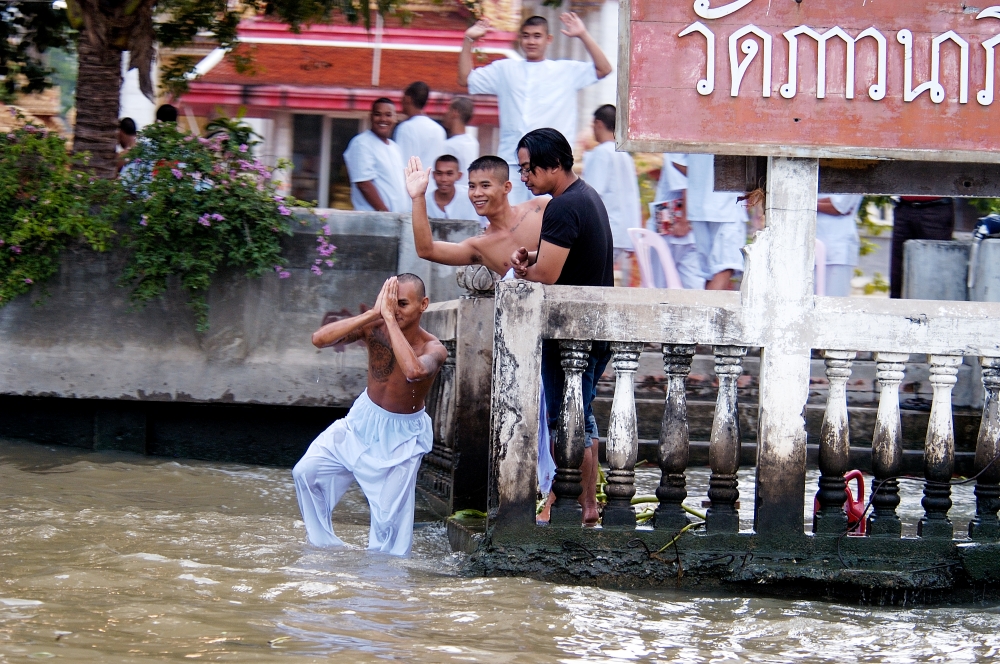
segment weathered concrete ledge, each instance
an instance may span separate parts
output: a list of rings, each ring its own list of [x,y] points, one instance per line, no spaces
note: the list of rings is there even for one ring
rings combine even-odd
[[[681,588],[724,588],[731,591],[810,597],[836,597],[879,603],[915,603],[980,600],[1000,596],[1000,579],[996,574],[996,558],[1000,553],[1000,544],[925,540],[917,538],[887,539],[804,535],[776,540],[749,533],[708,535],[694,531],[683,534],[671,545],[678,533],[642,528],[631,531],[608,529],[582,531],[578,528],[536,528],[516,542],[506,536],[503,542],[486,541],[466,562],[465,573],[480,576],[526,576],[545,581],[622,588],[674,587]]]

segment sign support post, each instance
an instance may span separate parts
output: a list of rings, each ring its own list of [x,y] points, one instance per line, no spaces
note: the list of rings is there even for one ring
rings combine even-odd
[[[803,511],[806,459],[806,433],[802,407],[808,396],[811,350],[809,343],[809,317],[812,297],[818,175],[818,161],[814,159],[771,157],[768,161],[768,180],[770,184],[766,200],[767,227],[746,250],[748,258],[743,284],[744,310],[752,313],[745,322],[749,336],[760,339],[761,345],[757,475],[755,511],[755,530],[763,536],[804,532]]]

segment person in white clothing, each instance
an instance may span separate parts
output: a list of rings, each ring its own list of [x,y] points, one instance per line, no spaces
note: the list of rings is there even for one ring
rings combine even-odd
[[[445,142],[443,154],[450,154],[458,158],[460,169],[462,173],[458,184],[468,185],[468,170],[471,163],[480,157],[480,145],[478,140],[467,132],[467,124],[472,119],[474,112],[474,102],[467,97],[456,97],[451,102],[443,120],[444,126],[448,134],[448,138]]]
[[[694,233],[688,220],[684,217],[671,224],[669,234],[660,233],[668,245],[676,268],[685,289],[704,289],[706,281],[702,274],[700,257],[697,248]],[[687,177],[680,169],[686,169],[686,158],[684,154],[674,153],[664,153],[660,177],[654,197],[655,202],[670,201],[684,198],[687,187]],[[659,265],[657,254],[653,252],[651,259],[654,263],[654,282],[657,287],[666,287],[666,280]],[[659,231],[657,220],[650,217],[651,230]]]
[[[478,214],[469,198],[468,187],[457,183],[462,173],[459,169],[459,161],[455,156],[448,154],[439,157],[436,161],[432,173],[436,188],[425,193],[428,217],[436,219],[471,220],[479,221],[482,229],[488,224],[488,220]]]
[[[474,42],[485,35],[490,29],[488,20],[481,20],[467,30],[459,60],[459,85],[468,86],[470,94],[495,94],[498,99],[500,119],[500,137],[498,155],[510,165],[513,188],[510,199],[515,204],[533,197],[519,177],[516,145],[521,137],[534,129],[553,128],[571,140],[577,135],[577,91],[612,73],[612,66],[579,17],[574,12],[562,13],[560,18],[564,25],[563,34],[581,39],[594,63],[569,60],[549,60],[544,57],[552,38],[546,18],[532,15],[521,27],[519,41],[526,60],[502,59],[473,70],[472,49]]]
[[[390,137],[396,122],[395,107],[389,98],[379,98],[373,103],[371,113],[371,129],[356,136],[350,141],[343,155],[351,183],[351,201],[355,210],[368,211],[385,211],[403,213],[411,211],[410,199],[406,192],[403,171],[405,163],[397,145]]]
[[[732,278],[743,271],[744,260],[742,249],[746,244],[746,224],[748,217],[745,205],[738,201],[739,195],[735,193],[718,192],[714,190],[714,155],[700,154],[689,154],[686,158],[686,173],[688,184],[685,197],[684,211],[694,233],[701,264],[702,275],[708,290],[732,290]]]
[[[856,218],[863,197],[859,195],[833,195],[819,198],[818,202],[816,238],[825,244],[826,261],[825,296],[848,297],[851,293],[851,281],[860,254],[860,239],[857,229]]]
[[[583,156],[583,179],[595,189],[604,203],[609,218],[613,239],[615,271],[620,274],[620,285],[627,287],[631,285],[632,266],[634,247],[626,229],[642,227],[642,216],[637,173],[633,159],[629,153],[615,151],[614,135],[616,120],[616,108],[612,105],[603,105],[594,113],[593,131],[598,144],[594,149]]]
[[[429,305],[422,280],[414,274],[402,274],[388,279],[383,285],[373,309],[345,320],[328,312],[322,327],[313,334],[312,342],[318,349],[362,340],[368,348],[367,388],[356,400],[346,418],[336,421],[314,440],[292,471],[298,501],[309,543],[320,547],[344,545],[332,530],[331,511],[356,479],[370,504],[371,519],[368,549],[395,555],[408,555],[412,542],[416,477],[422,456],[433,448],[433,425],[424,408],[425,398],[448,354],[442,342],[419,326],[422,315]]]
[[[437,122],[426,115],[423,110],[429,98],[430,90],[425,83],[418,81],[409,85],[404,91],[402,99],[402,112],[409,117],[396,126],[394,139],[399,146],[404,162],[404,168],[410,157],[417,156],[425,163],[431,163],[444,152],[444,145],[446,138],[445,129]]]

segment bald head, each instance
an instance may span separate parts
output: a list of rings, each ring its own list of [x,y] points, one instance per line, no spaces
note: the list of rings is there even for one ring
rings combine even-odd
[[[412,284],[416,290],[417,299],[423,299],[426,295],[425,285],[422,279],[417,275],[410,273],[405,273],[397,275],[397,280],[399,284]]]

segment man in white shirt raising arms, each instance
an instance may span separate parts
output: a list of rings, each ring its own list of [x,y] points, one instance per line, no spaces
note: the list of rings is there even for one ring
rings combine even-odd
[[[390,139],[396,122],[395,107],[389,98],[379,98],[372,104],[371,119],[371,129],[356,136],[351,140],[343,156],[351,183],[351,201],[355,210],[366,211],[385,211],[402,213],[409,212],[411,208],[403,174],[405,163],[396,143]]]
[[[445,142],[443,154],[451,154],[458,158],[459,164],[462,174],[459,184],[468,185],[468,169],[471,163],[480,157],[480,145],[478,140],[466,132],[466,128],[474,113],[474,102],[467,97],[457,97],[452,100],[442,121],[449,137]]]
[[[419,156],[424,164],[431,164],[445,152],[444,145],[446,138],[445,129],[437,122],[427,116],[423,110],[429,98],[430,90],[426,83],[418,81],[409,85],[404,91],[402,99],[402,112],[409,118],[396,126],[394,139],[399,146],[405,163],[413,156]]]
[[[459,60],[459,85],[468,86],[470,94],[492,94],[497,95],[500,115],[500,138],[498,155],[509,163],[514,188],[509,198],[516,204],[533,197],[519,177],[516,146],[521,137],[534,129],[552,127],[571,140],[577,135],[577,91],[612,73],[613,67],[576,13],[568,12],[559,16],[564,25],[563,34],[581,39],[594,63],[569,60],[549,60],[544,57],[552,38],[546,18],[532,15],[521,27],[519,42],[526,61],[503,59],[473,70],[472,50],[474,42],[485,35],[490,29],[488,20],[481,20],[467,30]]]
[[[458,184],[461,174],[458,158],[452,155],[446,154],[437,158],[432,173],[437,189],[427,191],[426,196],[427,215],[431,218],[440,219],[465,220],[479,220],[482,228],[488,224],[487,220],[479,215],[469,198],[468,191],[468,186]]]
[[[615,151],[614,135],[616,120],[616,108],[612,105],[603,105],[594,113],[593,130],[598,146],[584,155],[582,178],[598,192],[607,210],[613,237],[615,271],[620,274],[620,285],[626,287],[631,286],[633,244],[627,233],[627,228],[642,228],[642,217],[638,181],[634,161],[629,153]]]

